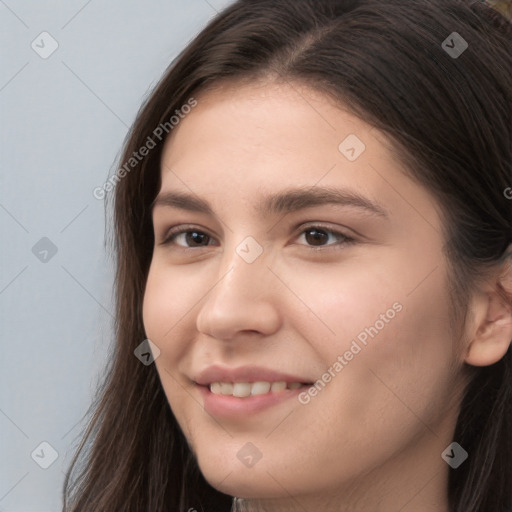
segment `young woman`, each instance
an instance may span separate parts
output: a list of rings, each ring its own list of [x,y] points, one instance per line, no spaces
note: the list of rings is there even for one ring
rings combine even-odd
[[[504,512],[512,505],[512,266],[512,28],[503,12],[475,0],[238,0],[218,15],[176,59],[140,111],[127,140],[117,174],[113,177],[117,310],[115,351],[85,436],[65,481],[65,512],[159,511]]]

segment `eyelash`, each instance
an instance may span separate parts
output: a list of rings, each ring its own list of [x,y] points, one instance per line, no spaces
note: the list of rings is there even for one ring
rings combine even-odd
[[[337,250],[349,245],[356,243],[355,239],[340,232],[319,224],[312,224],[302,228],[302,229],[296,236],[300,236],[313,229],[331,234],[341,239],[343,241],[332,244],[316,246],[308,246],[312,251],[325,250]],[[190,233],[195,232],[207,236],[211,239],[210,235],[204,231],[197,229],[192,226],[184,226],[182,227],[171,228],[168,232],[165,239],[159,244],[163,246],[170,246],[178,235],[185,233]],[[209,246],[185,247],[179,245],[177,246],[184,250],[192,250],[204,248]]]

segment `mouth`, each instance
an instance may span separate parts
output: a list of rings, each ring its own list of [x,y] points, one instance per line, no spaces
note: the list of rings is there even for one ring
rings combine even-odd
[[[256,415],[260,416],[295,398],[297,406],[296,396],[313,385],[309,383],[278,381],[234,382],[222,382],[218,381],[205,385],[195,384],[202,395],[204,410],[214,417],[239,422],[249,422],[254,425],[252,418]]]
[[[248,365],[234,368],[221,365],[212,365],[199,372],[193,380],[202,397],[205,411],[214,416],[243,422],[255,414],[276,406],[294,397],[313,384],[306,378],[260,366]]]

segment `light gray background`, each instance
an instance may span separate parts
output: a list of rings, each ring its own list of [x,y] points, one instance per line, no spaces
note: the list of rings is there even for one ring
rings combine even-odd
[[[62,509],[61,492],[64,475],[84,424],[81,420],[87,410],[111,345],[113,265],[104,245],[105,215],[103,202],[93,197],[92,189],[102,185],[115,168],[115,161],[125,136],[144,97],[176,55],[229,0],[169,0],[165,1],[79,0],[0,0],[0,132],[0,203],[1,255],[0,278],[0,458],[0,512],[55,512]],[[58,42],[58,49],[44,60],[30,47],[34,39],[43,52],[49,49],[49,40],[37,37],[45,30]],[[45,236],[58,248],[55,255],[44,253],[44,246],[34,253],[32,247]],[[50,449],[37,447],[45,440],[59,455],[52,465],[43,470],[30,455],[41,463],[50,461]]]

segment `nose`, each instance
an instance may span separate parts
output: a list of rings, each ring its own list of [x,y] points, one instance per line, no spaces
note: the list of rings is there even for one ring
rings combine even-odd
[[[278,330],[280,319],[279,312],[277,308],[279,281],[267,265],[269,259],[265,257],[265,251],[253,261],[249,263],[233,248],[225,252],[207,286],[208,291],[203,299],[196,321],[198,331],[221,340],[231,340],[243,333],[254,332],[269,335]]]

